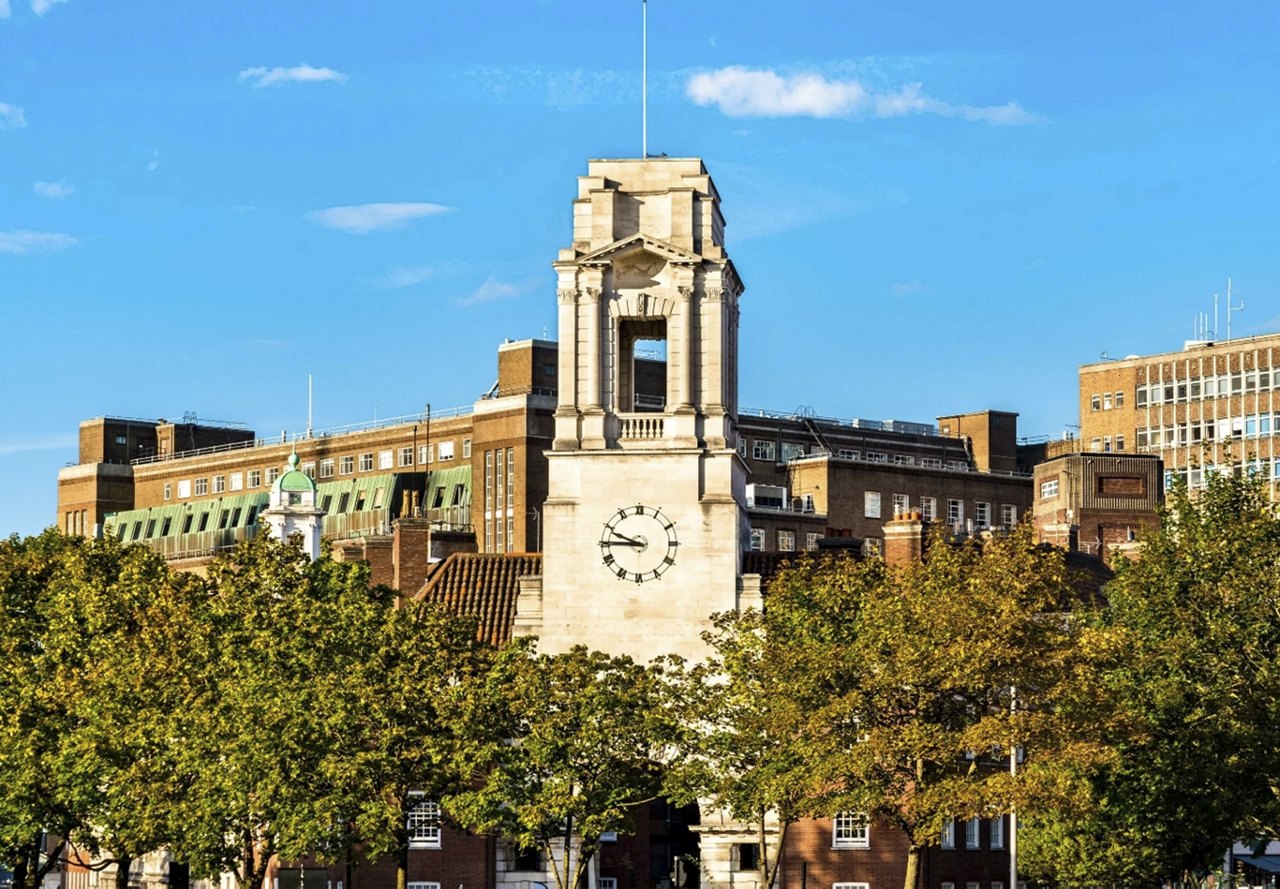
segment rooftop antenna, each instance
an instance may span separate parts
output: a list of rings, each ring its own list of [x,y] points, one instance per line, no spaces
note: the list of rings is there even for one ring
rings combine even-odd
[[[307,440],[312,437],[313,424],[312,405],[312,375],[308,373],[308,409],[306,434]]]
[[[1231,302],[1231,278],[1228,276],[1227,285],[1226,303],[1227,319],[1227,340],[1231,340],[1231,316],[1233,312],[1244,310],[1245,304],[1242,299],[1238,306],[1233,306]]]
[[[642,158],[648,158],[647,147],[647,0],[642,0]]]

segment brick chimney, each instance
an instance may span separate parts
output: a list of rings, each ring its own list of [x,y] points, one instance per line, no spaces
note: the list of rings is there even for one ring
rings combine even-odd
[[[900,564],[920,560],[923,556],[925,523],[919,511],[910,511],[894,515],[894,519],[884,525],[884,559],[890,564]]]

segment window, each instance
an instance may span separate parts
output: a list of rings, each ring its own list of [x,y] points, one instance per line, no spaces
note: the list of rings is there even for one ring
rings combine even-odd
[[[1122,433],[1115,436],[1115,451],[1125,451],[1125,437]]]
[[[407,814],[407,828],[410,847],[418,849],[441,847],[440,813],[439,802],[419,800],[412,804]]]
[[[261,486],[261,470],[254,469],[247,472],[247,484],[249,488],[255,488]]]
[[[1054,499],[1059,495],[1059,483],[1057,478],[1041,482],[1040,489],[1040,496],[1041,500]]]
[[[940,469],[943,467],[943,463],[940,458],[922,457],[919,462],[922,467],[936,469]]]
[[[915,461],[914,457],[907,455],[893,455],[893,463],[896,465],[914,465]]]
[[[803,457],[805,453],[804,445],[799,443],[784,442],[781,447],[782,461],[785,462]]]
[[[617,889],[617,877],[609,877],[599,876],[596,881],[597,883],[597,889]]]
[[[888,463],[889,459],[888,454],[877,452],[867,452],[866,456],[867,462],[884,463]]]
[[[850,882],[838,882],[832,884],[832,889],[870,889],[870,884],[866,883]]]
[[[172,483],[167,481],[163,485],[163,498],[166,502],[172,498]]]
[[[454,441],[445,441],[438,444],[438,456],[441,461],[445,461],[454,459]]]
[[[1090,442],[1090,450],[1096,452],[1100,451],[1101,447],[1101,438],[1097,437],[1093,437]]]
[[[1103,436],[1103,453],[1110,453],[1112,450],[1112,441],[1111,436]]]
[[[980,818],[974,817],[965,821],[965,845],[967,849],[976,849],[980,848],[980,836],[979,832],[980,822]]]
[[[793,552],[795,549],[795,531],[779,530],[777,533],[777,549],[781,552]]]
[[[953,818],[946,818],[943,823],[941,838],[941,847],[944,849],[955,849],[955,823]]]
[[[370,452],[359,455],[359,468],[361,472],[368,472],[373,470],[373,454]]]
[[[753,446],[752,455],[754,459],[758,460],[771,462],[775,460],[775,443],[771,441],[754,440],[752,444]]]
[[[450,505],[455,507],[462,504],[466,490],[466,485],[462,483],[455,484]],[[441,492],[443,492],[443,488],[440,488]]]
[[[867,557],[872,557],[881,555],[883,551],[882,541],[877,538],[868,538],[863,541],[863,554]]]
[[[880,492],[868,491],[864,493],[864,516],[870,518],[879,518],[881,514],[881,496]]]
[[[1103,410],[1112,410],[1112,397],[1111,393],[1103,393]]]
[[[390,449],[380,450],[378,457],[378,469],[389,469],[393,468],[394,451]]]
[[[991,527],[992,510],[990,502],[975,501],[975,524],[979,527]]]
[[[920,502],[921,511],[923,519],[928,520],[932,520],[936,519],[937,513],[937,502],[935,497],[921,497]]]
[[[418,449],[418,464],[425,464],[431,461],[429,459],[430,445],[420,445]]]
[[[1091,411],[1097,411],[1101,409],[1101,397],[1098,393],[1091,395]]]
[[[942,889],[955,889],[955,885],[954,882],[942,882],[940,885]]]
[[[859,459],[859,451],[845,448],[840,448],[837,452],[836,456],[840,459],[855,460]]]
[[[316,476],[316,461],[309,461],[301,464],[301,471],[308,477],[314,479]]]
[[[894,493],[892,497],[893,514],[896,516],[905,513],[909,511],[909,495]]]
[[[750,532],[750,547],[751,551],[763,551],[765,542],[765,530],[760,528],[752,528]]]
[[[472,450],[472,440],[469,438],[464,438],[462,446],[462,455],[463,459],[470,459]]]
[[[243,473],[239,472],[230,474],[230,490],[233,492],[237,492],[243,490],[244,484],[244,478]]]
[[[869,827],[865,815],[861,813],[842,812],[836,815],[833,821],[833,848],[869,848]]]
[[[266,475],[265,480],[266,484],[271,485],[276,481],[280,474],[280,469],[276,467],[269,467],[266,471]]]
[[[528,848],[513,848],[512,870],[519,871],[541,871],[545,870],[540,850],[536,846]]]
[[[180,480],[177,487],[178,497],[181,498],[186,498],[191,496],[191,480]]]
[[[118,445],[127,445],[127,437],[124,435],[115,435],[115,443]]]
[[[737,445],[738,454],[745,459],[747,455],[747,442],[745,438],[739,438]]]
[[[410,881],[406,883],[406,889],[440,889],[440,883],[436,882],[414,881]],[[338,881],[338,889],[342,889],[343,884],[342,881]]]
[[[203,496],[208,494],[208,478],[199,478],[194,480],[194,496]]]
[[[215,475],[213,478],[213,493],[223,493],[226,488],[226,483],[225,476],[221,475]]]
[[[818,543],[820,538],[820,534],[815,532],[809,532],[806,537],[806,550],[810,551],[814,551],[818,549]]]
[[[1017,524],[1018,518],[1018,513],[1017,506],[1013,504],[1001,504],[1001,523],[1005,528],[1010,528]]]
[[[950,525],[955,526],[963,525],[964,517],[963,501],[955,499],[948,499],[948,516],[947,520]]]
[[[1124,391],[1116,391],[1114,394],[1114,406],[1117,410],[1123,408],[1124,404]]]
[[[414,461],[413,447],[400,447],[398,454],[398,465],[401,467],[408,467],[413,465]]]
[[[335,474],[335,460],[332,458],[321,459],[319,466],[319,476],[321,479],[332,478]]]
[[[1143,407],[1147,406],[1148,400],[1148,391],[1146,387],[1140,387],[1142,386],[1136,388],[1135,399],[1135,403],[1137,407]]]
[[[731,871],[753,871],[760,869],[760,862],[759,845],[754,843],[735,843],[731,848]]]
[[[990,820],[990,846],[993,850],[1004,848],[1004,832],[1003,827],[1004,823],[1002,817],[997,817]]]

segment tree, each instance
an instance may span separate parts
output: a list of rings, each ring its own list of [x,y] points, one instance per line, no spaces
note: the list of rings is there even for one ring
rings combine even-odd
[[[328,675],[335,685],[328,694],[338,703],[334,742],[320,763],[319,773],[328,785],[341,789],[329,821],[350,824],[366,856],[392,855],[397,863],[396,889],[405,889],[412,836],[408,825],[411,813],[433,816],[439,830],[439,800],[466,788],[486,762],[488,751],[503,738],[493,732],[497,727],[478,706],[494,651],[477,638],[475,620],[451,615],[440,609],[411,602],[381,612],[364,629],[362,647],[367,654],[342,675]]]
[[[1105,687],[1127,716],[1105,736],[1118,754],[1103,768],[1088,771],[1091,792],[1082,805],[1058,817],[1046,811],[1027,824],[1022,848],[1027,865],[1064,886],[1099,885],[1155,886],[1170,881],[1197,882],[1218,866],[1232,842],[1273,836],[1280,816],[1280,644],[1280,521],[1260,481],[1211,473],[1206,489],[1192,493],[1182,486],[1171,490],[1158,529],[1143,540],[1137,561],[1121,564],[1106,591],[1109,607],[1090,616],[1098,634],[1108,634],[1114,653],[1104,672]]]
[[[904,889],[915,889],[922,849],[938,843],[948,818],[989,817],[1069,797],[1075,790],[1077,768],[1107,755],[1089,736],[1106,710],[1087,674],[1089,640],[1067,614],[1080,600],[1061,553],[1036,546],[1027,526],[1007,535],[955,543],[939,532],[932,535],[923,560],[890,566],[878,558],[859,563],[845,558],[809,559],[783,571],[769,587],[765,614],[722,615],[710,640],[719,655],[710,668],[725,673],[720,704],[708,711],[721,721],[705,749],[715,763],[711,795],[743,817],[772,807],[782,826],[803,815],[821,817],[843,812],[894,825],[907,836]],[[1033,751],[1015,781],[1004,768],[1013,746]]]
[[[347,710],[333,692],[367,658],[368,629],[392,603],[389,590],[369,587],[367,568],[323,558],[310,562],[296,546],[259,535],[209,567],[209,599],[193,625],[201,628],[186,639],[191,673],[190,698],[174,729],[181,737],[180,769],[187,788],[176,808],[182,828],[174,838],[174,852],[202,877],[231,871],[244,889],[261,889],[272,856],[288,859],[346,847],[346,825],[335,819],[348,790],[323,771],[343,733],[338,724]]]
[[[99,541],[81,541],[67,548],[44,593],[49,612],[43,646],[53,666],[49,689],[71,717],[58,750],[56,769],[70,799],[75,799],[79,816],[69,838],[75,843],[77,860],[99,870],[114,865],[116,889],[127,889],[130,865],[136,858],[167,845],[173,833],[172,804],[185,792],[177,776],[172,714],[181,713],[187,701],[182,693],[186,670],[183,641],[195,628],[188,622],[194,606],[205,599],[205,586],[196,575],[171,573],[160,556],[143,546],[124,546],[111,536]]]
[[[464,826],[477,832],[502,834],[521,849],[538,849],[547,861],[559,889],[578,887],[606,832],[633,833],[633,809],[657,798],[662,787],[661,764],[669,753],[676,721],[667,714],[664,676],[659,666],[641,667],[625,657],[613,657],[581,647],[556,655],[537,655],[528,642],[516,642],[502,650],[490,675],[488,703],[504,728],[506,742],[494,747],[492,767],[476,786],[444,799],[445,809]]]
[[[69,797],[56,765],[60,747],[73,718],[52,690],[53,666],[44,646],[50,612],[46,591],[66,552],[81,543],[52,529],[35,538],[19,539],[16,535],[0,543],[0,858],[13,872],[15,889],[36,887],[58,860],[65,843],[60,841],[48,856],[42,857],[44,835],[64,837],[83,825],[82,812]]]

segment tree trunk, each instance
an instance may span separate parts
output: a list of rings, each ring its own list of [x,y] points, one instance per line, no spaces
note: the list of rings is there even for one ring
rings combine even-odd
[[[116,862],[115,889],[128,889],[129,883],[129,874],[133,858],[122,855]]]
[[[28,860],[27,851],[24,847],[13,864],[12,885],[14,889],[27,889],[27,880]]]
[[[920,867],[921,849],[919,845],[911,843],[908,850],[906,872],[904,880],[903,889],[917,889],[917,884]]]
[[[407,839],[399,844],[396,856],[396,889],[407,889],[407,879],[409,863],[409,847]],[[402,818],[402,822],[407,823],[407,816]]]

